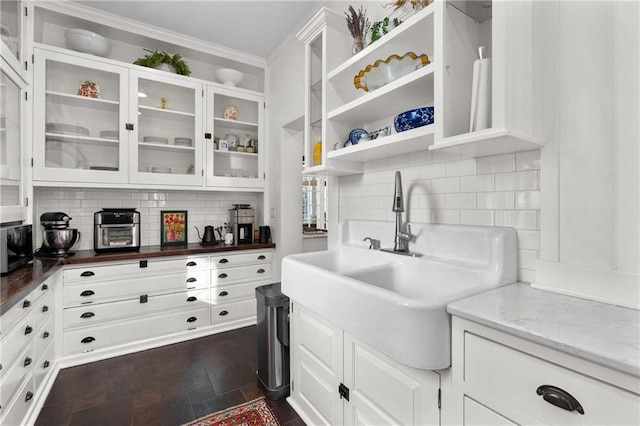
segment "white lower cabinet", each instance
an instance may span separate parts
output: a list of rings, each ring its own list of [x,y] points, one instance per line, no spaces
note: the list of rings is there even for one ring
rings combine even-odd
[[[516,337],[455,317],[453,321],[453,383],[455,403],[458,407],[458,423],[467,425],[486,424],[569,424],[573,425],[602,424],[640,424],[640,400],[638,380],[622,373]]]
[[[435,371],[414,369],[398,363],[355,337],[293,301],[291,327],[291,364],[292,374],[290,403],[306,423],[332,425],[349,424],[440,424],[440,375]]]

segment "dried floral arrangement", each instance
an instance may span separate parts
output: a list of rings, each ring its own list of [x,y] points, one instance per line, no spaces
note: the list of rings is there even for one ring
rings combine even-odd
[[[349,6],[349,13],[345,12],[346,18],[347,26],[351,34],[354,39],[360,39],[364,40],[368,31],[370,27],[370,23],[367,17],[365,16],[366,12],[361,5],[357,13],[353,6]]]
[[[434,0],[395,0],[394,3],[395,9],[398,9],[402,7],[407,3],[411,4],[412,8],[415,9],[419,9],[428,6]]]

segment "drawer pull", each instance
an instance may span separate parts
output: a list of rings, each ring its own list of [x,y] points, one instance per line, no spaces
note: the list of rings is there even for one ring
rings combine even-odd
[[[197,263],[193,261],[189,261],[186,265],[188,267],[197,266]]]
[[[257,272],[259,274],[265,273],[266,271],[264,269],[260,268]]]
[[[88,337],[86,337],[81,340],[81,343],[85,344],[90,343],[96,340],[95,339],[95,338],[90,336]]]
[[[95,275],[95,273],[91,271],[86,271],[80,274],[81,277],[90,277]]]
[[[86,312],[81,315],[82,320],[83,319],[85,319],[94,317],[96,315],[92,312]]]
[[[187,298],[187,302],[190,302],[197,301],[197,297],[193,296],[191,296]]]
[[[26,335],[30,334],[33,330],[34,329],[30,326],[26,326],[24,334]]]
[[[219,263],[224,264],[228,263],[229,261],[228,259],[224,258],[222,259],[221,260],[220,258]]]
[[[218,278],[221,279],[227,278],[229,276],[225,273],[222,273],[218,275]]]
[[[31,306],[31,302],[29,300],[25,300],[23,303],[23,309],[26,308],[30,307]]]
[[[259,255],[257,259],[259,260],[263,260],[266,259],[266,256],[262,255]]]
[[[32,363],[32,359],[30,357],[26,357],[24,361],[23,366],[28,366]]]
[[[576,399],[572,395],[560,388],[550,385],[543,385],[537,388],[536,393],[542,396],[545,401],[560,408],[570,411],[576,411],[581,414],[584,414],[584,409]]]
[[[197,321],[197,318],[195,317],[191,317],[187,319],[187,322],[190,323]]]
[[[31,400],[33,398],[34,394],[30,391],[29,390],[26,394],[25,398],[25,402],[27,402]]]
[[[43,284],[41,288],[42,292],[43,291],[49,290],[47,289],[49,288],[47,284]]]
[[[228,311],[224,310],[220,312],[219,315],[220,316],[224,316],[228,315]]]
[[[44,305],[42,308],[42,312],[47,312],[49,310],[48,306]]]
[[[218,296],[223,297],[228,295],[228,292],[227,291],[223,291],[218,294],[220,295]]]
[[[47,360],[46,359],[43,365],[43,368],[48,368],[50,366],[50,362]]]
[[[90,296],[95,295],[95,292],[91,290],[84,290],[79,296],[86,297]]]
[[[48,331],[44,331],[42,338],[45,339],[49,337],[50,335],[50,333]]]
[[[187,279],[186,282],[189,283],[196,282],[197,280],[197,278],[191,277]]]

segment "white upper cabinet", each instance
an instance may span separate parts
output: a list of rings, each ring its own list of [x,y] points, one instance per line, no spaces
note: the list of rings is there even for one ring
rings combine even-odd
[[[22,18],[25,13],[25,8],[21,1],[11,0],[4,0],[0,2],[0,53],[7,63],[17,72],[24,76],[26,72],[23,49],[25,36],[24,31],[24,21]]]
[[[264,139],[264,97],[259,94],[244,90],[224,88],[210,84],[207,88],[206,125],[206,184],[210,186],[236,188],[259,189],[264,189],[264,151],[266,147]]]

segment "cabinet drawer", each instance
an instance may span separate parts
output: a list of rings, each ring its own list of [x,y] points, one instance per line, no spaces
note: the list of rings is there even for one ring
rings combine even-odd
[[[35,299],[32,293],[18,302],[0,317],[0,337],[7,335],[23,316],[27,314],[33,310],[33,304]]]
[[[32,371],[34,362],[34,350],[33,345],[29,345],[21,352],[17,358],[9,367],[0,384],[0,407],[6,407],[14,396],[25,377]]]
[[[79,307],[67,308],[63,310],[63,322],[65,330],[73,327],[89,325],[139,315],[149,314],[170,309],[185,308],[196,308],[209,305],[210,290],[206,288],[161,295],[150,295],[146,297],[108,303],[84,305]]]
[[[272,272],[271,263],[261,264],[251,265],[229,268],[211,269],[211,286],[218,286],[252,280],[268,280],[272,278]]]
[[[55,329],[54,324],[55,324],[53,316],[35,333],[34,337],[35,356],[40,356],[51,342],[54,341]]]
[[[255,318],[256,314],[256,300],[255,299],[246,300],[235,302],[211,306],[211,320],[212,324],[220,324],[242,319]]]
[[[150,316],[135,320],[121,320],[89,328],[85,327],[64,332],[64,354],[68,355],[90,351],[115,345],[141,341],[149,338],[166,335],[176,332],[185,331],[210,325],[209,316],[209,306],[196,309],[170,312],[162,314]]]
[[[54,313],[54,293],[50,291],[47,291],[37,300],[34,306],[33,311],[33,322],[38,329],[51,318],[53,317]]]
[[[255,299],[255,288],[260,284],[252,283],[248,283],[244,284],[228,285],[217,287],[211,287],[211,302],[214,304],[220,304],[239,299],[246,299],[248,298]]]
[[[23,351],[26,346],[31,344],[34,332],[32,319],[31,315],[27,315],[17,324],[11,332],[4,336],[1,343],[0,358],[0,377],[4,376],[4,373],[14,361],[20,352]]]
[[[5,425],[20,425],[24,423],[24,418],[29,410],[34,399],[35,393],[33,377],[30,373],[23,381],[13,400],[5,407],[4,405],[0,411],[0,415],[5,416],[0,418],[0,424]]]
[[[501,415],[490,409],[470,398],[465,396],[464,399],[464,426],[494,426],[511,425],[515,426],[517,425]]]
[[[604,383],[574,371],[529,355],[509,347],[467,332],[464,336],[465,353],[464,358],[464,380],[486,394],[492,394],[498,399],[531,415],[546,424],[640,424],[640,396]],[[584,410],[584,414],[559,408],[547,402],[536,392],[541,385],[551,385],[566,391],[577,400]],[[521,421],[514,418],[517,423]]]
[[[211,256],[211,267],[213,268],[231,266],[260,263],[270,263],[272,260],[273,252],[270,250],[265,251],[246,253],[238,253],[221,255]]]
[[[37,287],[37,288],[32,291],[30,296],[33,298],[34,302],[38,301],[41,297],[47,295],[47,294],[51,295],[53,293],[52,288],[52,284],[53,280],[51,278],[49,279],[48,279]]]
[[[53,366],[55,359],[55,344],[50,344],[36,361],[33,367],[34,382],[34,386],[37,392],[41,392],[41,387],[45,380],[47,375],[53,370]]]
[[[157,276],[147,276],[138,278],[122,280],[90,283],[78,283],[74,285],[64,285],[64,306],[67,307],[112,301],[133,298],[137,298],[141,295],[156,295],[190,289],[203,288],[209,285],[207,269],[198,271],[174,273]]]
[[[159,273],[169,271],[189,271],[194,270],[207,269],[209,265],[208,257],[186,257],[188,258],[170,259],[142,260],[128,263],[111,265],[90,265],[79,268],[69,268],[64,270],[63,275],[63,279],[65,283],[72,281],[83,281],[85,282],[109,279],[121,276],[131,277],[132,274],[146,275]]]

